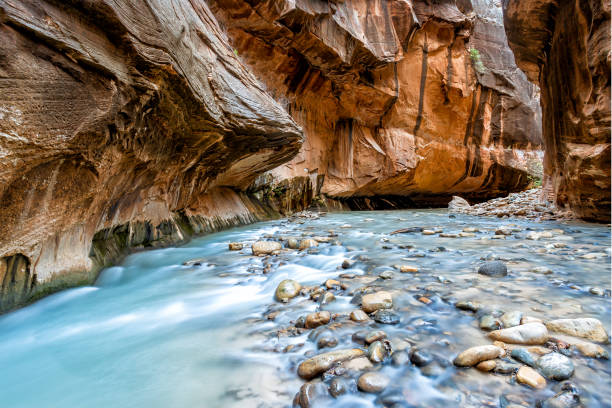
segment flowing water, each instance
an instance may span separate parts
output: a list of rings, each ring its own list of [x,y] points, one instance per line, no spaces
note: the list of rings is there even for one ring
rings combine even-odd
[[[420,369],[410,364],[379,364],[392,383],[381,396],[352,391],[338,398],[324,397],[314,406],[355,407],[382,406],[384,397],[414,407],[497,406],[504,398],[530,406],[556,393],[560,384],[549,380],[546,388],[538,391],[517,383],[512,375],[482,373],[473,368],[455,368],[451,362],[458,352],[475,345],[490,344],[473,313],[454,308],[456,300],[476,300],[495,310],[517,310],[540,319],[595,317],[610,331],[610,229],[605,226],[583,223],[535,222],[461,216],[450,218],[444,210],[330,213],[315,219],[299,218],[259,223],[198,238],[184,246],[144,252],[129,256],[121,265],[104,270],[95,285],[63,291],[0,318],[0,407],[288,407],[304,382],[296,375],[296,365],[317,351],[316,339],[324,334],[337,338],[335,349],[359,347],[350,336],[360,330],[384,329],[390,338],[404,340],[433,356],[434,362]],[[570,354],[576,368],[571,381],[580,389],[583,405],[590,407],[610,407],[610,361],[585,357],[574,351]],[[394,289],[394,310],[401,315],[401,324],[354,323],[343,315],[360,306],[351,303],[354,293],[365,286]],[[321,284],[333,277],[346,284],[347,290],[335,290],[336,300],[323,307],[303,295],[284,305],[273,300],[277,283],[289,277],[306,286]],[[329,236],[341,242],[322,243],[308,251],[287,251],[272,257],[252,257],[249,244],[262,237]],[[337,313],[334,324],[313,330],[288,329],[299,317],[321,308]],[[393,230],[415,226],[457,232],[469,226],[480,230],[475,237],[451,238],[415,233],[388,235]],[[501,278],[484,277],[474,272],[484,259],[499,259],[508,264],[509,276]],[[491,239],[497,227],[508,225],[516,231],[504,240]],[[529,231],[555,230],[552,238],[526,240]],[[396,264],[418,265],[418,273],[401,273],[392,266]],[[547,275],[529,272],[534,266],[546,266],[554,272]],[[243,251],[228,251],[228,242],[245,242]],[[357,261],[348,269],[339,268],[345,258]],[[199,265],[182,265],[192,258],[205,258]],[[389,279],[377,278],[384,271],[393,271]],[[428,305],[418,300],[422,295],[432,300]]]

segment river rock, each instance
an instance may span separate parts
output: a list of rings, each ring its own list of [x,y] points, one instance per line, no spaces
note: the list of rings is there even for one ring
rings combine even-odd
[[[303,361],[298,367],[298,374],[300,377],[308,380],[322,373],[332,367],[336,363],[352,359],[358,357],[362,356],[366,353],[360,349],[343,349],[320,354]]]
[[[389,377],[379,372],[369,372],[360,376],[357,384],[359,389],[364,392],[371,393],[379,393],[383,391],[389,385],[390,381]]]
[[[322,311],[320,312],[312,313],[306,316],[305,327],[309,329],[315,328],[326,324],[330,322],[331,316],[330,311]]]
[[[408,353],[405,351],[400,351],[398,352],[394,352],[391,357],[392,359],[392,364],[395,366],[401,366],[407,364],[410,359]]]
[[[401,273],[415,273],[419,271],[419,268],[415,266],[409,265],[401,265],[399,269]]]
[[[419,367],[423,367],[429,364],[433,361],[433,357],[430,353],[425,350],[419,349],[413,349],[410,355],[410,360],[415,366]]]
[[[384,331],[380,330],[376,330],[376,331],[369,332],[365,338],[365,343],[370,344],[376,341],[384,339],[388,336],[387,335]]]
[[[318,246],[318,242],[316,240],[308,238],[309,239],[304,239],[300,241],[299,245],[299,249],[301,250],[313,247],[317,247]]]
[[[536,365],[536,360],[534,356],[526,349],[524,348],[517,348],[512,350],[510,354],[512,358],[527,365],[531,367],[535,367]]]
[[[523,316],[522,312],[518,311],[510,311],[512,312],[507,312],[502,315],[501,317],[501,321],[503,325],[504,328],[509,328],[520,325],[521,324],[522,316]]]
[[[478,274],[484,275],[492,277],[503,277],[507,275],[507,267],[503,262],[499,261],[489,261],[491,262],[486,262],[478,268]]]
[[[367,294],[362,296],[362,309],[367,313],[371,313],[380,309],[390,309],[393,305],[392,297],[391,293],[384,291],[374,292],[376,293]]]
[[[537,366],[541,373],[547,378],[559,381],[570,378],[573,374],[574,370],[574,366],[571,360],[565,356],[559,353],[553,352],[540,357],[537,361]]]
[[[385,358],[387,354],[387,350],[384,345],[382,341],[376,341],[371,343],[368,349],[368,356],[370,360],[374,363],[378,363],[382,362]]]
[[[275,298],[277,301],[286,302],[290,299],[294,298],[300,293],[301,287],[300,283],[289,279],[281,281],[277,287],[275,294]]]
[[[481,346],[472,347],[464,351],[457,356],[454,361],[455,365],[463,367],[470,367],[475,365],[482,361],[495,359],[502,355],[504,351],[500,348],[496,346],[492,345],[485,345]]]
[[[396,324],[400,323],[400,316],[396,313],[390,310],[381,309],[376,311],[372,316],[375,321],[382,324]]]
[[[600,321],[594,318],[579,318],[575,319],[560,319],[551,321],[545,324],[550,331],[563,333],[578,337],[586,338],[593,341],[603,343],[609,342],[608,334]]]
[[[341,367],[348,371],[363,371],[371,369],[374,367],[371,361],[366,357],[359,357],[342,362]]]
[[[526,366],[519,367],[516,378],[518,382],[531,386],[532,388],[541,389],[546,387],[546,379],[543,377],[536,371],[530,367]]]
[[[253,255],[268,255],[273,253],[282,249],[281,243],[274,241],[256,241],[252,246]]]
[[[320,382],[308,382],[302,385],[298,393],[294,399],[294,406],[298,406],[301,408],[311,408],[315,406],[316,401],[322,399],[327,396],[327,392],[326,388],[324,384]]]
[[[329,392],[335,399],[341,395],[346,394],[350,390],[351,386],[351,381],[345,378],[339,377],[335,377],[331,382],[329,386]]]
[[[356,322],[362,322],[370,319],[369,318],[368,316],[363,310],[357,309],[358,310],[353,310],[350,314],[350,319]]]
[[[525,344],[532,345],[543,344],[547,341],[549,336],[546,328],[547,327],[540,323],[530,323],[526,324],[504,329],[496,330],[488,334],[491,339],[513,344]]]
[[[577,342],[574,346],[579,352],[585,356],[593,358],[598,358],[609,359],[609,353],[602,347],[596,344],[588,342]]]
[[[470,209],[471,207],[468,201],[458,196],[453,196],[451,201],[449,202],[448,207],[449,212],[460,212],[465,211]]]
[[[578,394],[570,391],[563,391],[544,401],[540,404],[540,408],[580,408],[584,406],[580,403],[580,398]]]
[[[465,301],[460,301],[455,304],[455,307],[461,310],[464,310],[473,312],[477,312],[482,306],[479,302],[473,301],[467,301],[463,300]]]
[[[299,241],[295,238],[289,238],[287,241],[287,247],[291,249],[298,249],[299,245]]]
[[[243,244],[238,242],[230,242],[228,246],[230,251],[237,251],[243,249]]]
[[[476,367],[479,370],[485,372],[489,372],[495,369],[495,368],[497,364],[495,360],[486,360],[477,364]]]
[[[501,321],[490,314],[487,314],[480,317],[479,326],[481,329],[491,331],[501,329],[502,325]]]

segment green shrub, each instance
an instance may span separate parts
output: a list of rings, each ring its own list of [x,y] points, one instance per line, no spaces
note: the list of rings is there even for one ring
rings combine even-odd
[[[487,71],[483,64],[481,58],[480,53],[477,49],[473,48],[469,49],[470,58],[472,62],[474,68],[478,73],[482,74]]]

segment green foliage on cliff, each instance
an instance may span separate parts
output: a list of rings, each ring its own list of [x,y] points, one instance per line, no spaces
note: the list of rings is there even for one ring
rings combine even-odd
[[[483,64],[481,58],[480,53],[477,49],[473,48],[470,48],[469,51],[471,60],[475,70],[479,73],[482,74],[487,71]]]

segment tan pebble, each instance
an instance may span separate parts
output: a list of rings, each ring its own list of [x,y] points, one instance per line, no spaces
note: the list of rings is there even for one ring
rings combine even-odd
[[[476,368],[481,371],[486,372],[492,371],[496,366],[496,362],[493,360],[487,360],[481,362],[476,365]]]
[[[543,377],[536,371],[530,367],[526,366],[522,366],[517,373],[517,381],[520,383],[527,384],[533,388],[540,389],[546,387],[546,381],[544,377]]]

